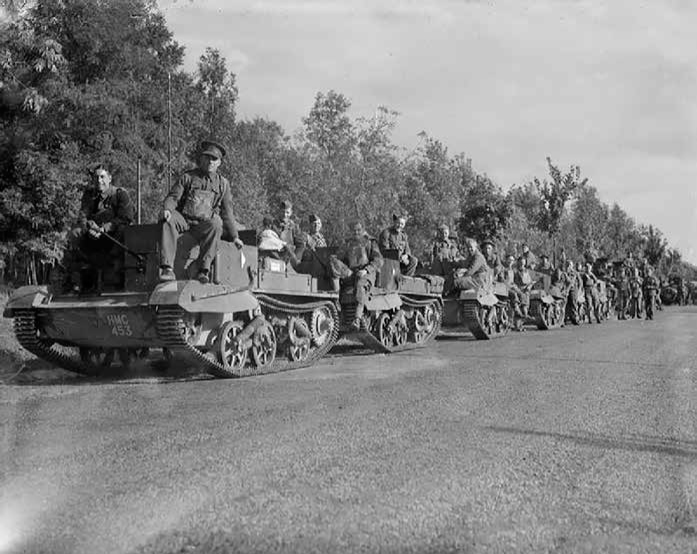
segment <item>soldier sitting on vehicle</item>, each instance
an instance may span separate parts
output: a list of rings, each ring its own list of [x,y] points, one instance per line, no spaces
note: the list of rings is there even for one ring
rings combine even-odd
[[[453,275],[455,288],[459,290],[477,289],[488,285],[492,283],[491,272],[484,257],[480,251],[475,239],[467,238],[464,244],[467,257],[454,263],[455,270]]]
[[[71,288],[75,292],[80,292],[83,286],[82,271],[88,268],[99,270],[111,269],[114,285],[122,285],[122,249],[110,237],[122,242],[124,228],[133,222],[134,211],[127,190],[112,185],[112,175],[103,165],[99,165],[91,173],[91,186],[85,190],[82,196],[77,226],[68,233],[68,245],[63,264],[70,273]]]
[[[529,270],[536,267],[538,260],[534,253],[530,249],[528,243],[522,243],[522,256],[526,262],[526,268]]]
[[[497,280],[499,274],[503,268],[499,255],[496,253],[493,241],[487,239],[482,242],[482,253],[491,271],[493,280]]]
[[[447,294],[453,289],[453,262],[461,258],[456,241],[450,237],[450,228],[445,224],[441,224],[438,228],[437,234],[431,248],[430,269],[431,274],[443,276],[445,279],[443,294]]]
[[[418,259],[411,254],[407,235],[404,231],[407,219],[405,215],[392,214],[393,223],[392,226],[385,229],[381,232],[379,239],[379,246],[382,252],[390,249],[397,250],[402,275],[410,276],[414,276],[418,263]]]
[[[178,183],[174,185],[165,200],[162,216],[161,258],[160,281],[171,281],[176,279],[173,269],[178,237],[183,233],[188,232],[196,239],[200,247],[198,259],[198,279],[203,283],[210,283],[210,267],[217,253],[219,243],[224,231],[240,250],[243,244],[238,235],[233,215],[232,199],[228,180],[218,173],[218,169],[226,152],[223,146],[213,141],[203,141],[200,146],[198,154],[198,167],[183,174]]]
[[[307,247],[313,251],[319,248],[324,248],[328,246],[325,238],[321,232],[322,226],[322,221],[316,214],[312,214],[309,216],[310,228],[310,232],[307,236]]]
[[[330,263],[332,274],[340,278],[343,285],[353,285],[356,302],[356,312],[351,325],[356,330],[360,330],[363,325],[363,313],[368,292],[374,285],[378,270],[383,266],[383,258],[377,244],[365,231],[362,223],[356,222],[353,227],[353,234],[339,250],[336,255],[330,257]]]
[[[263,262],[264,258],[271,258],[281,260],[286,262],[286,268],[297,269],[301,260],[296,256],[294,248],[290,248],[288,244],[283,240],[279,236],[275,229],[273,218],[266,216],[263,220],[262,228],[258,238],[258,249],[260,262]]]
[[[540,257],[540,262],[534,267],[534,271],[548,276],[551,278],[554,272],[554,268],[551,263],[548,255],[543,253]]]

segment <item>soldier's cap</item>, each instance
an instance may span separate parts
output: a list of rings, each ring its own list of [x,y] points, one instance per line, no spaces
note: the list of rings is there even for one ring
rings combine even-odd
[[[293,208],[293,205],[291,201],[289,200],[285,200],[280,202],[280,207],[284,210]]]
[[[481,246],[483,247],[487,245],[491,245],[493,247],[495,246],[494,242],[490,239],[485,239],[481,242]]]
[[[210,140],[206,140],[201,142],[199,152],[200,155],[207,155],[217,159],[222,159],[226,154],[226,150],[220,143]]]
[[[549,259],[549,255],[548,255],[544,253],[540,255],[540,258],[543,259]]]
[[[393,213],[392,216],[393,221],[396,221],[400,219],[408,219],[408,217],[406,213]]]
[[[441,223],[440,225],[439,223],[438,229],[442,230],[447,229],[449,229],[449,226],[445,223]]]
[[[319,221],[321,222],[321,218],[320,218],[315,214],[310,214],[309,218],[309,222],[312,223]]]

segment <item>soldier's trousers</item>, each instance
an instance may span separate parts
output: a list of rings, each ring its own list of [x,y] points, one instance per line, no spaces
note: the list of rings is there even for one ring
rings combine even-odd
[[[197,221],[188,220],[179,212],[174,210],[169,220],[162,223],[161,244],[161,257],[160,262],[161,266],[173,267],[176,254],[177,241],[180,235],[186,232],[190,233],[199,244],[200,250],[198,260],[200,270],[209,270],[212,262],[216,256],[222,232],[222,219],[217,215],[209,220]]]
[[[577,301],[578,293],[578,289],[572,286],[568,291],[566,305],[568,308],[572,321],[578,321],[578,306]]]
[[[82,270],[88,268],[104,272],[103,278],[109,281],[117,282],[122,278],[123,265],[122,261],[123,253],[121,249],[110,240],[103,236],[96,238],[91,237],[86,229],[76,228],[68,233],[67,247],[63,260],[63,265],[69,273],[73,285],[80,285]],[[110,234],[118,240],[123,241],[123,233],[119,230],[115,230]]]
[[[593,322],[592,321],[593,316],[595,316],[597,322],[600,323],[599,304],[599,299],[597,289],[594,287],[585,287],[585,295],[586,303],[588,310],[587,314],[589,322]]]
[[[372,267],[368,267],[366,274],[359,277],[356,272],[348,279],[353,282],[355,299],[356,299],[356,307],[355,318],[360,319],[363,315],[368,294],[375,282],[376,276],[376,272]]]

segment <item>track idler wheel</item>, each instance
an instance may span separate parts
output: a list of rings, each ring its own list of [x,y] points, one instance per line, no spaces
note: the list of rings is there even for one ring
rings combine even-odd
[[[276,336],[272,325],[264,319],[256,328],[253,335],[251,349],[253,361],[256,367],[261,368],[271,365],[275,360],[277,345]]]
[[[248,347],[237,339],[244,329],[244,324],[240,321],[227,321],[223,325],[219,333],[216,346],[218,350],[217,354],[225,372],[228,372],[233,375],[238,375],[247,362],[248,356]]]

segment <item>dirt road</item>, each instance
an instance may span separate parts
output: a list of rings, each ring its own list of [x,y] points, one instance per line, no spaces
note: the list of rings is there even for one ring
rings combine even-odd
[[[486,343],[450,336],[425,349],[391,356],[366,355],[350,349],[338,352],[309,369],[258,378],[225,381],[196,378],[162,380],[154,377],[96,380],[51,378],[51,373],[36,371],[0,387],[1,462],[0,467],[0,552],[92,553],[257,552],[696,552],[697,540],[697,308],[664,310],[654,322],[615,322],[551,332],[529,332]]]

